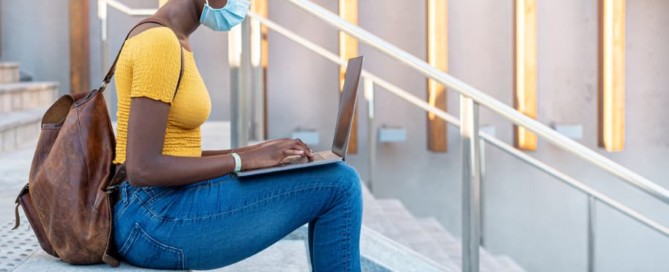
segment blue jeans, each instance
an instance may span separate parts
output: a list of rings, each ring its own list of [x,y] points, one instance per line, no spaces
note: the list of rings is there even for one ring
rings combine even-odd
[[[114,243],[122,259],[131,264],[141,267],[159,269],[193,269],[200,270],[218,268],[240,261],[268,247],[304,224],[309,223],[309,253],[313,271],[360,271],[359,243],[362,209],[361,185],[359,176],[353,168],[343,163],[337,163],[318,167],[245,178],[239,178],[229,175],[181,187],[135,187],[124,181],[120,187],[120,197],[114,208]]]

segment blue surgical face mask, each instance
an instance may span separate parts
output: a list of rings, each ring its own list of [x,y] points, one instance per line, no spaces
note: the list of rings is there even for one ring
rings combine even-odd
[[[226,5],[223,8],[215,9],[210,6],[207,0],[204,6],[200,19],[200,23],[210,28],[215,31],[228,31],[235,26],[242,22],[246,16],[250,6],[250,0],[228,0]]]

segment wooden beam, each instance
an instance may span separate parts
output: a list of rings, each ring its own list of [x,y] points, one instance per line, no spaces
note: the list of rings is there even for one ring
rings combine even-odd
[[[340,57],[345,60],[359,56],[359,47],[358,40],[343,32],[339,32],[339,47]],[[358,25],[358,0],[339,0],[339,15],[344,19],[354,24]],[[351,133],[349,143],[348,153],[355,154],[358,152],[357,130],[358,124],[357,106],[354,110],[354,115]],[[340,91],[343,86],[345,75],[346,67],[340,67]]]
[[[537,114],[537,31],[536,8],[536,0],[515,0],[514,9],[514,105],[517,110],[526,115],[532,118],[536,118]],[[523,127],[514,126],[514,145],[518,148],[524,150],[533,151],[537,149],[537,136],[533,133]]]
[[[430,64],[444,72],[448,72],[448,0],[427,0],[428,62]],[[428,113],[427,119],[428,127],[428,150],[435,152],[447,152],[448,148],[447,143],[447,124],[445,120],[438,118],[432,113]],[[428,101],[431,105],[445,111],[447,103],[446,96],[446,87],[428,78],[428,89],[427,93]]]
[[[626,23],[625,0],[599,0],[599,47],[598,80],[598,145],[610,152],[624,151],[625,133],[625,56],[626,34],[625,29]]]
[[[261,45],[261,53],[262,79],[263,83],[262,86],[263,90],[264,124],[264,129],[263,127],[264,135],[264,139],[268,139],[269,132],[268,131],[268,90],[267,77],[269,53],[268,36],[269,30],[266,25],[261,25],[261,34],[262,38]],[[251,9],[254,13],[259,15],[265,18],[269,18],[268,5],[268,0],[253,0],[252,3]]]
[[[89,0],[69,0],[69,9],[70,23],[69,27],[70,33],[70,79],[71,93],[88,92],[90,89],[90,54],[89,31]]]
[[[2,57],[2,21],[0,17],[0,57]],[[2,14],[2,7],[3,3],[2,2],[4,1],[0,0],[0,14]]]

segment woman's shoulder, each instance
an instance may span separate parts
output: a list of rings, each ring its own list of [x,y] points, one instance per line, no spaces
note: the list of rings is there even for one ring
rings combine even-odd
[[[180,48],[180,43],[174,32],[170,28],[158,25],[154,26],[150,25],[149,27],[145,27],[141,26],[134,30],[133,30],[128,39],[128,44],[142,48],[150,48],[158,50],[170,49],[172,50]]]

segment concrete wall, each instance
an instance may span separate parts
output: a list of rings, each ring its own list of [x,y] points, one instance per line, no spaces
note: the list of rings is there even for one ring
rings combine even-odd
[[[491,147],[486,146],[484,190],[484,243],[493,253],[510,255],[529,271],[583,271],[586,267],[586,196]],[[669,36],[666,31],[669,20],[669,2],[662,0],[627,1],[627,143],[625,152],[605,155],[669,189],[669,181],[663,171],[669,158],[669,110],[666,106],[669,102]],[[596,150],[596,112],[597,10],[596,1],[569,0],[559,1],[539,0],[538,5],[538,43],[539,120],[544,123],[582,124],[584,129],[583,144]],[[399,198],[418,216],[435,216],[457,236],[461,233],[461,158],[458,131],[451,127],[449,131],[449,154],[436,154],[426,151],[425,113],[380,89],[377,93],[377,125],[401,126],[407,129],[409,139],[404,143],[379,145],[374,192],[378,197]],[[270,138],[287,137],[298,127],[318,129],[322,142],[313,149],[328,149],[332,138],[338,93],[338,67],[275,33],[270,32],[269,105]],[[512,104],[512,1],[482,0],[450,0],[449,5],[449,37],[450,73],[507,104]],[[67,7],[46,1],[40,5],[5,0],[2,5],[3,60],[17,60],[39,80],[52,79],[67,83]],[[664,271],[669,262],[663,255],[669,250],[669,240],[603,205],[597,207],[597,271]],[[360,0],[360,25],[405,50],[422,58],[426,56],[425,1],[379,0]],[[538,151],[531,154],[667,225],[666,206],[594,167],[541,140]],[[226,34],[200,30],[193,37],[195,56],[213,99],[212,119],[229,120],[229,83]],[[270,18],[332,51],[337,52],[337,31],[284,1],[272,0],[270,4]],[[361,53],[366,56],[365,68],[420,97],[425,97],[426,81],[421,75],[365,45],[361,45]],[[360,102],[360,155],[350,155],[350,162],[358,168],[364,179],[368,177],[366,104]],[[111,54],[115,54],[126,32],[140,18],[130,18],[110,10]],[[91,1],[91,53],[92,83],[97,83],[102,76],[95,1]],[[510,143],[512,138],[511,124],[483,108],[481,123],[494,126],[500,139]],[[458,94],[450,91],[448,97],[449,112],[458,116]],[[134,8],[154,8],[157,1],[147,0],[137,1],[123,0]],[[336,1],[314,0],[335,13],[337,9]],[[21,16],[36,8],[41,15],[32,18]]]
[[[69,19],[68,5],[60,1],[39,1],[39,5],[32,1],[21,1],[5,0],[1,3],[0,13],[2,40],[0,61],[20,62],[22,71],[33,77],[37,81],[59,81],[61,93],[69,90]]]

